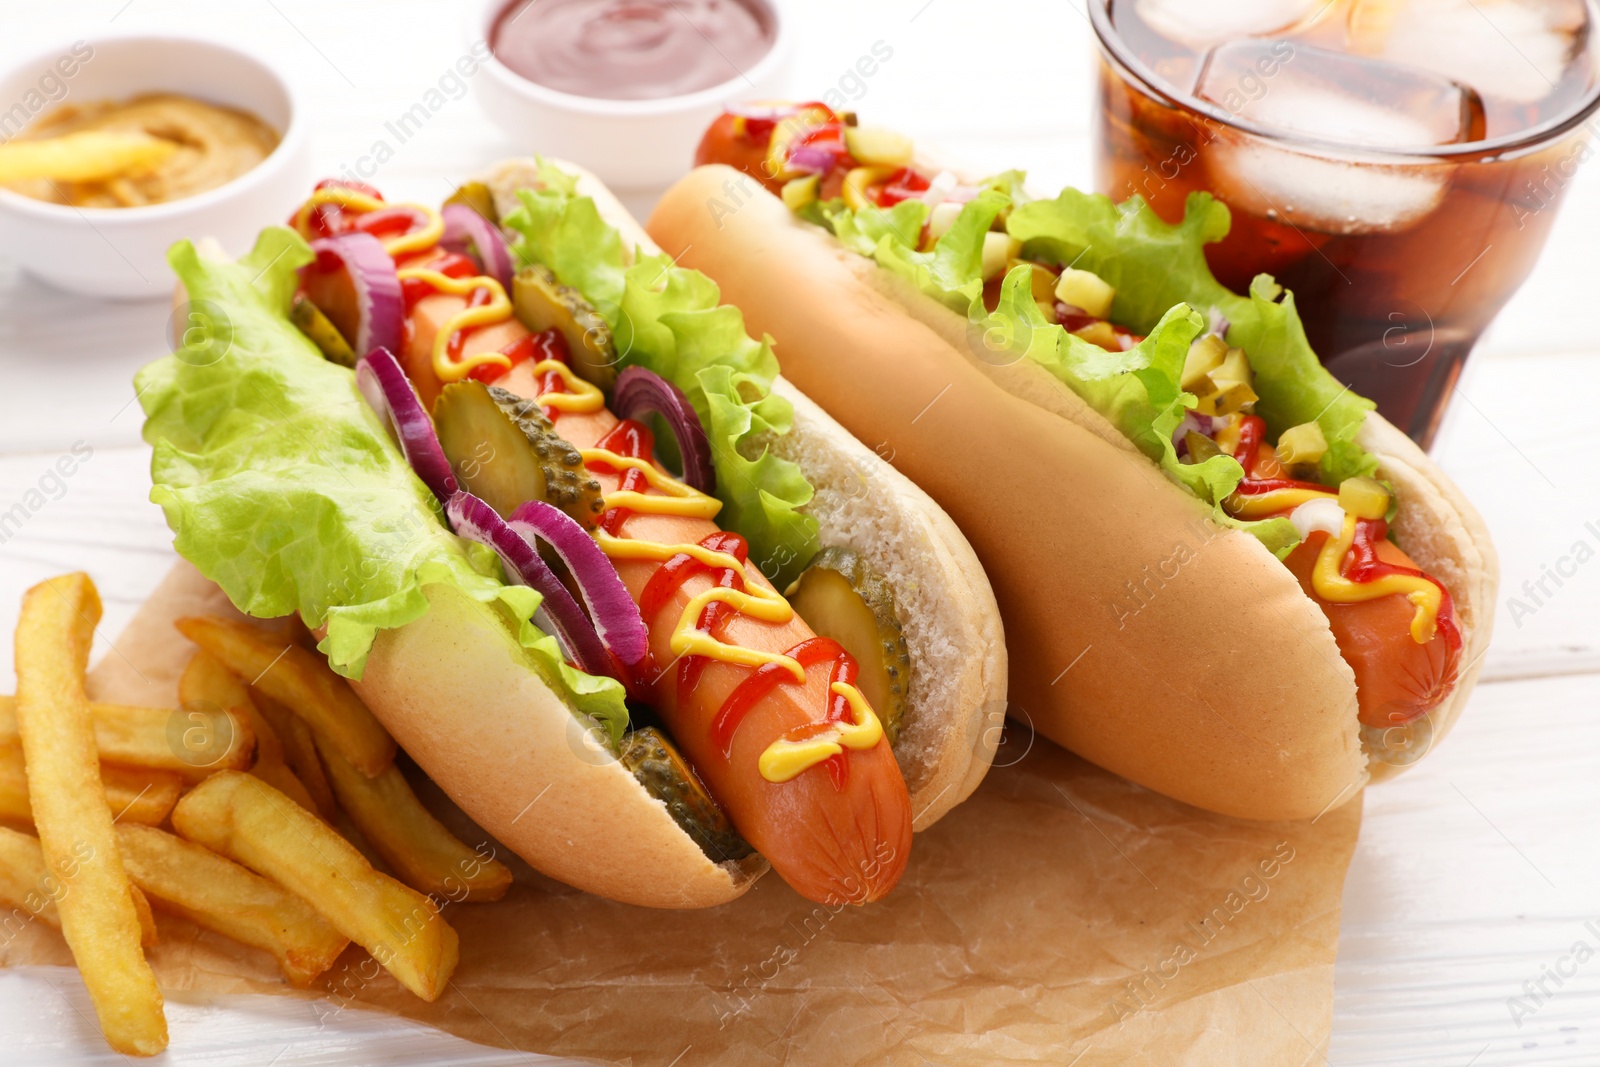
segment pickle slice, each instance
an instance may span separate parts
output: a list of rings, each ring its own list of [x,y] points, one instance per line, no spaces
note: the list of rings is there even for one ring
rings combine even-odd
[[[1198,464],[1203,463],[1214,457],[1226,454],[1213,438],[1192,430],[1185,433],[1184,440],[1188,450],[1183,462],[1190,464]]]
[[[559,330],[566,342],[573,369],[581,378],[609,392],[617,377],[617,357],[610,329],[596,309],[576,289],[560,284],[552,271],[540,265],[531,265],[520,270],[513,279],[512,303],[516,318],[532,332],[539,333],[552,328]]]
[[[292,302],[290,318],[294,325],[311,340],[327,359],[346,367],[355,367],[357,356],[347,341],[322,310],[303,294],[297,294]]]
[[[461,203],[466,205],[488,221],[498,225],[499,219],[492,192],[486,184],[476,181],[470,181],[458,187],[445,202],[445,204]]]
[[[910,667],[909,654],[889,583],[869,566],[860,554],[849,548],[829,547],[818,553],[787,593],[792,606],[817,634],[832,638],[856,659],[860,669],[856,684],[878,715],[892,746],[896,738],[909,695]]]
[[[486,502],[505,518],[526,500],[541,499],[561,509],[587,529],[593,528],[603,510],[600,484],[590,476],[577,449],[558,434],[536,401],[522,399],[509,391],[468,379],[445,386],[434,405],[433,416],[440,443],[461,486]]]
[[[738,833],[689,765],[660,731],[652,726],[631,731],[623,740],[619,756],[622,762],[651,795],[665,803],[676,824],[692,837],[710,859],[717,862],[742,859],[755,851]]]

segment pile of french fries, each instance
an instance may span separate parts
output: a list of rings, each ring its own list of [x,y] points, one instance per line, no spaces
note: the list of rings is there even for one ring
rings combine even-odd
[[[499,900],[513,880],[506,865],[458,840],[424,808],[394,763],[396,744],[344,680],[331,671],[302,628],[289,639],[241,621],[211,617],[183,618],[177,629],[199,647],[182,674],[175,710],[90,703],[84,675],[102,605],[90,577],[77,572],[48,580],[27,591],[15,637],[16,697],[0,698],[0,919],[9,934],[33,920],[58,928],[72,950],[109,1046],[126,1055],[154,1055],[168,1045],[163,1000],[145,953],[160,937],[153,912],[166,912],[272,955],[289,983],[309,987],[354,941],[411,992],[431,1002],[444,990],[459,960],[459,938],[440,913],[443,903]]]

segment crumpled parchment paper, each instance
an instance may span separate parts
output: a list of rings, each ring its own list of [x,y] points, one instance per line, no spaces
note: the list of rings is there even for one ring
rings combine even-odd
[[[472,846],[487,842],[516,867],[518,884],[501,903],[446,905],[445,915],[462,936],[462,961],[448,992],[432,1005],[411,997],[355,946],[319,984],[317,1010],[331,1015],[355,1007],[404,1015],[484,1044],[626,1064],[720,1065],[1013,1064],[1302,1064],[1326,1054],[1341,891],[1360,821],[1359,799],[1308,823],[1251,824],[1185,807],[1096,768],[1011,723],[994,768],[974,797],[917,839],[906,877],[887,901],[864,908],[811,905],[770,874],[743,898],[719,910],[663,913],[604,901],[553,882],[514,861],[411,768],[424,799]],[[96,699],[173,706],[178,674],[192,649],[169,624],[184,613],[233,611],[224,597],[186,564],[178,565],[90,676]],[[162,943],[149,953],[159,981],[170,992],[301,995],[281,982],[268,956],[162,915]],[[5,964],[72,962],[59,934],[34,922],[0,946]]]

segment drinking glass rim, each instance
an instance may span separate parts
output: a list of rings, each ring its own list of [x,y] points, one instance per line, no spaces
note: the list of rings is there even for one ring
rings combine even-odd
[[[1198,113],[1217,123],[1287,147],[1312,149],[1367,161],[1402,162],[1421,160],[1436,161],[1473,161],[1545,146],[1584,123],[1600,106],[1600,76],[1571,110],[1521,132],[1496,138],[1456,144],[1408,148],[1374,147],[1318,138],[1281,130],[1236,116],[1192,94],[1170,87],[1133,53],[1112,24],[1109,13],[1112,0],[1087,0],[1088,15],[1101,50],[1135,81],[1137,88],[1169,105]],[[1589,45],[1595,45],[1595,0],[1585,0],[1591,12]]]

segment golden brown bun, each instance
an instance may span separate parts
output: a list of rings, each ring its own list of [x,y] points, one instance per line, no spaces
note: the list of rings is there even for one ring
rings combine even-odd
[[[821,545],[850,547],[861,553],[894,590],[912,664],[910,694],[912,713],[905,716],[893,748],[909,789],[915,830],[926,829],[972,793],[991,765],[1004,720],[1007,671],[1006,644],[993,591],[973,549],[951,518],[902,474],[860,442],[790,383],[779,377],[773,389],[795,406],[791,433],[774,442],[774,452],[799,464],[818,492],[806,511],[819,520]]]
[[[357,691],[412,758],[484,829],[545,874],[582,889],[625,902],[658,907],[701,907],[721,903],[739,896],[767,866],[755,856],[742,863],[714,864],[621,763],[609,754],[542,679],[497,608],[480,604],[447,586],[429,586],[429,613],[402,628],[379,632]]]
[[[1379,460],[1378,475],[1393,484],[1403,505],[1394,525],[1395,537],[1416,563],[1450,588],[1463,629],[1464,645],[1457,687],[1447,700],[1418,721],[1388,730],[1359,729],[1371,781],[1391,778],[1426,755],[1453,727],[1475,684],[1491,637],[1499,575],[1498,560],[1485,522],[1453,481],[1403,432],[1375,412],[1365,420],[1357,441]],[[1028,359],[983,357],[984,348],[962,317],[914,288],[910,283],[856,255],[850,265],[866,283],[899,304],[909,316],[930,329],[1004,390],[1081,426],[1120,450],[1143,457],[1132,443],[1108,421],[1040,365]],[[1171,491],[1184,492],[1164,479],[1159,481]]]
[[[666,250],[718,280],[752,327],[775,336],[787,376],[941,502],[971,540],[995,585],[1010,645],[1012,714],[1080,755],[1157,790],[1213,811],[1261,819],[1313,817],[1354,795],[1367,776],[1367,759],[1358,740],[1354,675],[1339,653],[1324,616],[1286,569],[1252,537],[1213,524],[1203,505],[1168,480],[1113,427],[1040,367],[1025,360],[996,365],[968,340],[966,320],[789,213],[780,201],[726,168],[705,166],[667,192],[647,226]],[[1399,491],[1406,517],[1396,527],[1404,548],[1452,588],[1467,631],[1466,669],[1456,697],[1432,715],[1435,740],[1459,711],[1487,642],[1495,579],[1493,553],[1481,520],[1443,475],[1399,432],[1375,417],[1363,433]],[[1387,773],[1402,757],[1382,752],[1374,764]],[[728,182],[745,194],[729,213]]]
[[[1402,505],[1393,527],[1396,540],[1424,570],[1438,578],[1452,594],[1464,637],[1460,676],[1454,694],[1421,721],[1388,731],[1362,730],[1370,756],[1369,769],[1373,781],[1388,779],[1416,762],[1442,740],[1457,720],[1480,673],[1491,638],[1499,576],[1498,558],[1485,522],[1454,482],[1401,430],[1374,413],[1366,419],[1357,441],[1379,459],[1379,475],[1392,484]]]
[[[543,682],[498,612],[437,585],[426,590],[431,610],[421,619],[378,636],[357,691],[410,755],[480,825],[536,868],[580,889],[633,904],[675,908],[711,906],[738,897],[767,867],[759,858],[715,865],[619,762],[594,740],[574,714]],[[999,716],[985,723],[983,700],[994,699],[1003,708],[1006,672],[1004,643],[994,598],[970,545],[930,499],[781,379],[775,388],[795,404],[794,429],[775,446],[802,466],[818,493],[809,510],[821,523],[823,544],[848,544],[862,553],[895,587],[913,663],[910,707],[895,751],[910,788],[917,829],[925,828],[971,792],[992,762]],[[655,245],[597,179],[568,163],[557,165],[580,176],[580,188],[630,244],[655,253]],[[533,183],[533,160],[512,160],[493,167],[486,177],[503,211],[514,207],[513,189]]]

